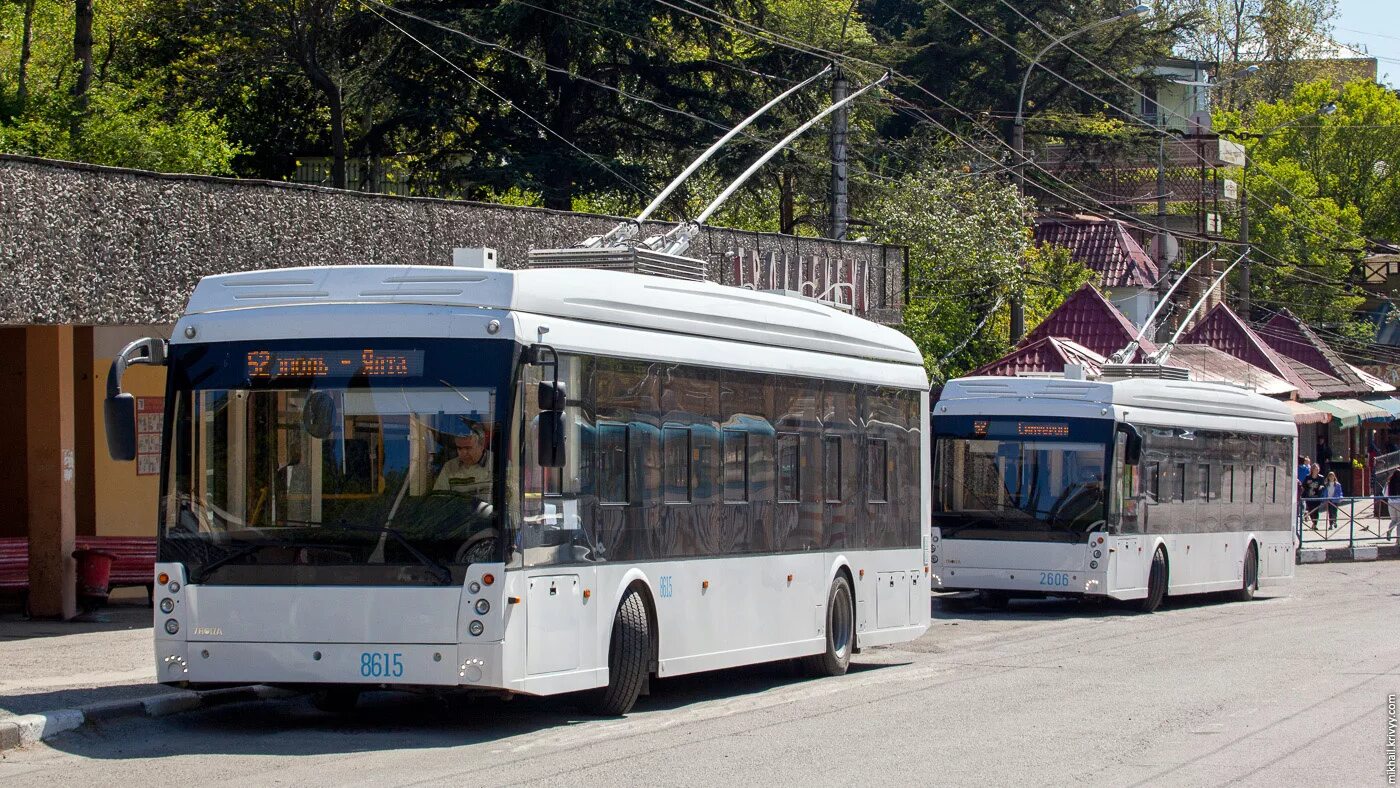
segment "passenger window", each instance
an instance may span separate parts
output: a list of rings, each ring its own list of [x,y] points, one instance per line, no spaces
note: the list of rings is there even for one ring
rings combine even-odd
[[[724,429],[722,433],[722,456],[724,483],[724,501],[729,502],[745,502],[749,500],[749,459],[748,432],[741,430]]]
[[[630,502],[629,489],[629,425],[603,423],[598,425],[598,478],[597,483],[600,504],[626,504]]]
[[[691,478],[691,430],[687,427],[668,426],[663,428],[662,436],[663,450],[663,500],[668,503],[690,503],[692,487]]]
[[[777,498],[780,503],[796,503],[800,501],[801,457],[801,436],[797,433],[778,433],[777,438]]]

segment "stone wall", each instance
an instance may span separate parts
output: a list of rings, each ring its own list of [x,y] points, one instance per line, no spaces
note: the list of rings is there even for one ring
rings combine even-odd
[[[199,277],[211,274],[284,267],[347,264],[450,264],[452,248],[488,246],[498,250],[503,267],[523,267],[528,249],[568,246],[609,229],[619,220],[615,217],[455,201],[385,196],[274,182],[163,174],[0,155],[0,324],[65,324],[124,325],[174,322]],[[897,324],[902,306],[904,257],[902,248],[706,227],[687,253],[708,262],[712,277],[724,282],[734,255],[756,253],[864,261],[871,269],[876,293],[869,318]],[[670,224],[644,227],[646,235],[665,230]]]

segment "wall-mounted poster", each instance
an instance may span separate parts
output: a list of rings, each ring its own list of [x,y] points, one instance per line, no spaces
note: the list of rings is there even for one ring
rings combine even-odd
[[[163,423],[164,397],[136,397],[137,413],[137,475],[156,475],[160,472],[161,442],[161,435]]]

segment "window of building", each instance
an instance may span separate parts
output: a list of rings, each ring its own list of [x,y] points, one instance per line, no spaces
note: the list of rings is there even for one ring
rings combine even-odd
[[[629,425],[601,423],[597,429],[598,475],[597,485],[599,502],[605,504],[625,504],[630,502],[629,465]]]
[[[870,437],[867,441],[867,476],[868,482],[867,501],[874,503],[884,503],[888,501],[888,440]]]
[[[724,501],[729,502],[745,502],[749,500],[749,434],[744,430],[723,429],[722,434],[722,456],[724,487]]]
[[[823,493],[825,501],[829,503],[841,503],[842,497],[841,440],[839,436],[826,435],[822,437],[823,445]]]
[[[777,498],[780,503],[795,503],[800,501],[801,483],[801,436],[797,433],[777,433]]]
[[[663,470],[663,500],[668,503],[690,503],[692,499],[692,432],[689,427],[667,426],[662,430]]]

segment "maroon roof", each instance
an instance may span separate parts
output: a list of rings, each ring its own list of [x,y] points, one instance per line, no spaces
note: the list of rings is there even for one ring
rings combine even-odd
[[[1153,287],[1159,277],[1158,268],[1141,246],[1129,233],[1126,225],[1120,221],[1082,218],[1056,218],[1039,219],[1035,227],[1035,241],[1069,248],[1073,259],[1098,273],[1103,287]]]
[[[1053,337],[1045,337],[1038,340],[1025,343],[1010,353],[973,371],[968,375],[993,375],[1012,376],[1029,373],[1062,373],[1067,364],[1082,364],[1087,374],[1099,375],[1105,361],[1104,357],[1073,342]]]
[[[1223,301],[1209,311],[1201,321],[1182,337],[1181,342],[1209,345],[1283,379],[1298,389],[1299,398],[1306,400],[1319,399],[1319,393],[1306,381],[1228,307]]]
[[[1340,355],[1321,339],[1304,323],[1288,310],[1284,309],[1254,330],[1271,347],[1282,355],[1306,365],[1338,382],[1351,394],[1372,394],[1372,390]],[[1338,391],[1324,391],[1318,386],[1319,391],[1325,394],[1343,393]]]
[[[1091,285],[1086,284],[1067,299],[1028,334],[1019,345],[1024,345],[1048,337],[1067,339],[1108,358],[1127,345],[1139,332],[1129,319]],[[1144,337],[1139,353],[1130,361],[1139,360],[1143,356],[1156,350],[1156,346]]]

